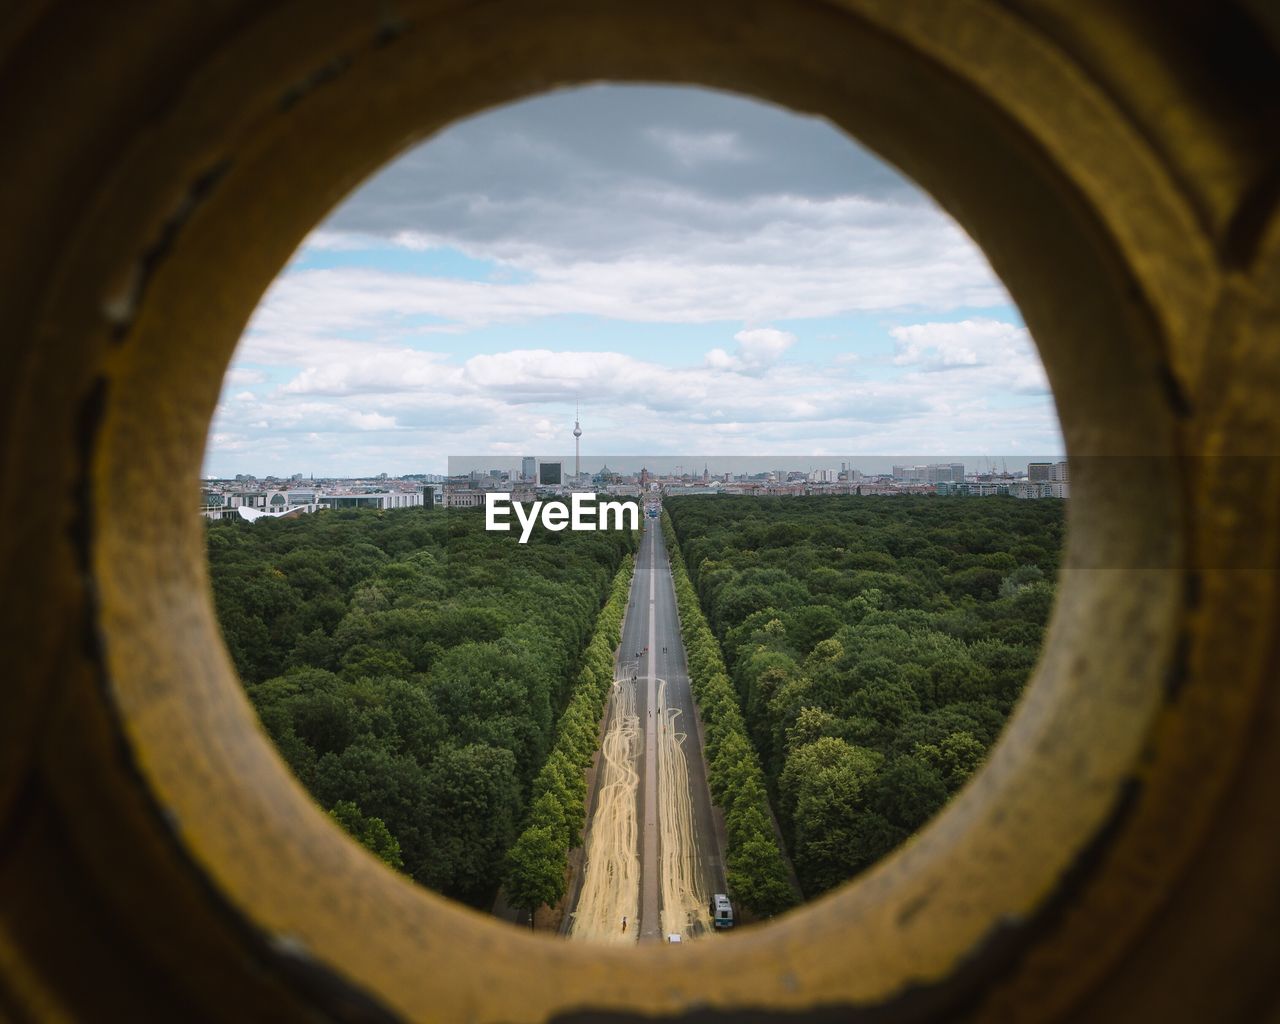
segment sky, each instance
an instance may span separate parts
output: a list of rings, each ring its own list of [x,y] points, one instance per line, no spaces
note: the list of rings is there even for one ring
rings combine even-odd
[[[237,348],[211,428],[203,473],[331,476],[444,472],[450,455],[544,455],[571,451],[575,403],[581,416],[584,469],[611,452],[850,456],[898,453],[1055,454],[1064,448],[1040,359],[1014,305],[972,240],[917,187],[825,121],[732,95],[691,88],[599,85],[543,95],[459,122],[393,161],[359,187],[308,236],[264,296]]]

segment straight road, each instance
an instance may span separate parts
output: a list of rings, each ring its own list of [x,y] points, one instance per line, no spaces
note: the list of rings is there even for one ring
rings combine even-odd
[[[664,539],[656,520],[646,519],[623,628],[600,763],[585,842],[585,863],[579,890],[567,920],[570,937],[609,942],[661,941],[673,932],[690,939],[711,930],[708,903],[712,893],[726,891],[722,853],[719,847],[676,610],[674,588]]]

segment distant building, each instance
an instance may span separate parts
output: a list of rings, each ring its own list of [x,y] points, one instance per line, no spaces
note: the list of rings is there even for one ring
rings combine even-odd
[[[524,456],[521,461],[521,476],[524,481],[529,482],[533,482],[536,475],[536,458],[532,456]]]
[[[444,504],[446,508],[466,508],[483,506],[485,499],[485,492],[477,490],[451,490],[446,491],[444,498]]]
[[[558,462],[538,462],[538,485],[543,486],[560,486],[563,481],[563,463]]]
[[[1069,498],[1069,483],[1065,481],[1041,481],[1033,482],[1027,480],[1014,482],[1009,485],[1009,493],[1018,498],[1025,499],[1056,498],[1064,499]]]
[[[892,478],[903,482],[936,484],[941,483],[962,483],[965,478],[964,465],[957,463],[940,463],[914,466],[893,465],[892,470]]]
[[[1052,479],[1053,464],[1046,462],[1028,463],[1027,472],[1028,481],[1032,483],[1039,483],[1046,482]]]
[[[323,507],[337,508],[374,508],[384,510],[411,507],[421,507],[424,503],[424,495],[420,492],[372,492],[357,494],[342,494],[338,495],[324,494],[317,495],[317,504]]]

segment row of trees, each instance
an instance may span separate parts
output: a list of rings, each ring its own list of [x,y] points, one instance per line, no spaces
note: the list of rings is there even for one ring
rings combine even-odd
[[[507,852],[528,809],[533,780],[548,757],[557,719],[571,697],[582,666],[599,655],[585,651],[615,575],[635,545],[628,531],[538,532],[523,546],[506,534],[486,533],[480,515],[409,509],[329,511],[293,520],[223,521],[209,525],[207,537],[211,581],[224,637],[260,719],[297,776],[340,824],[385,860],[441,893],[479,905],[490,899],[500,882]]]
[[[782,852],[777,842],[760,761],[748,737],[747,728],[725,666],[720,647],[707,622],[681,556],[669,518],[663,513],[663,528],[668,544],[682,635],[687,652],[691,685],[705,729],[705,751],[709,786],[715,802],[724,810],[728,847],[726,854],[727,881],[732,899],[760,916],[773,916],[798,902]]]
[[[529,910],[531,921],[538,906],[556,904],[565,894],[568,851],[581,845],[587,793],[586,772],[598,747],[600,721],[615,678],[614,653],[620,641],[634,563],[629,555],[614,578],[611,595],[598,617],[593,637],[587,645],[570,702],[561,718],[552,750],[532,784],[532,801],[525,826],[507,856],[506,893],[511,905]]]
[[[1063,528],[1063,502],[894,496],[785,498],[688,497],[667,502],[674,531],[689,564],[697,596],[721,646],[732,680],[731,696],[763,761],[768,786],[803,889],[809,897],[832,887],[871,864],[922,826],[983,762],[1035,664],[1051,605]]]

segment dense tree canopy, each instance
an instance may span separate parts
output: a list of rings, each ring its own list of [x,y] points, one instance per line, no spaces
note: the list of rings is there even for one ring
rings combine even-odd
[[[764,772],[803,889],[809,896],[830,888],[875,861],[919,828],[982,763],[1035,664],[1050,609],[1064,525],[1062,501],[901,496],[778,498],[692,496],[670,499],[666,507],[701,607],[720,644],[736,698]]]
[[[506,894],[512,905],[529,910],[531,925],[535,911],[542,904],[554,904],[563,896],[566,885],[566,857],[569,849],[580,845],[585,822],[586,772],[599,745],[598,726],[615,679],[614,660],[627,607],[634,561],[628,557],[615,577],[611,593],[597,619],[594,635],[585,650],[573,690],[556,732],[554,746],[533,783],[533,800],[525,827],[507,857]]]
[[[299,778],[340,824],[383,859],[444,894],[479,904],[494,892],[553,745],[564,731],[595,729],[574,699],[583,671],[599,672],[598,615],[622,569],[628,579],[633,538],[627,531],[535,533],[528,544],[516,544],[509,534],[485,533],[480,514],[410,509],[328,511],[291,520],[219,521],[207,533],[212,585],[226,643],[264,725]],[[525,841],[526,860],[532,845],[549,837],[539,834]],[[563,821],[560,842],[580,823]]]

